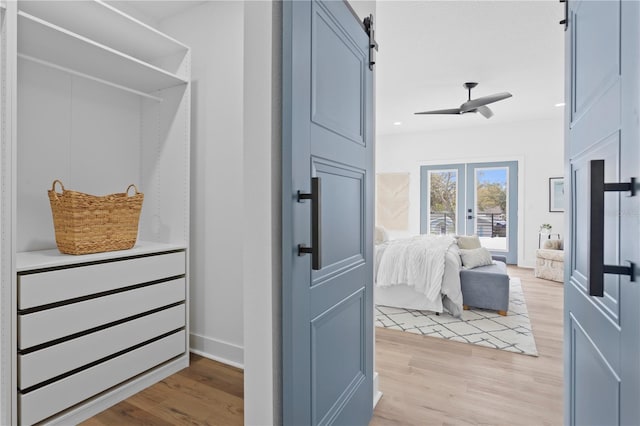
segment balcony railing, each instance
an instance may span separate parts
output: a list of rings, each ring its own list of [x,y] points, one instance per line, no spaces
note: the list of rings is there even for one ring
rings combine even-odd
[[[456,217],[454,213],[446,212],[430,212],[429,223],[430,234],[440,235],[441,234],[456,234]]]
[[[504,214],[492,213],[478,213],[475,215],[476,221],[476,234],[480,237],[506,237],[506,219]],[[429,228],[431,234],[452,234],[456,233],[456,214],[449,212],[431,212],[429,218]]]
[[[506,220],[504,214],[486,213],[476,213],[476,232],[479,237],[506,237]]]

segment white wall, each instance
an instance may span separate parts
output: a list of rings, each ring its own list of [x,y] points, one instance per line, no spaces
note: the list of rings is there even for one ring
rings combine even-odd
[[[374,16],[374,25],[376,21],[376,0],[350,0],[349,2],[355,12],[360,18],[361,22],[365,17],[367,17],[371,14],[375,15]]]
[[[191,347],[193,351],[224,362],[244,367],[244,420],[247,425],[279,424],[280,420],[280,334],[281,266],[280,92],[280,5],[265,1],[229,2],[215,1],[204,4],[160,23],[161,29],[192,48],[193,121],[192,126],[192,184]]]
[[[244,173],[245,188],[243,273],[244,277],[244,334],[245,338],[244,405],[244,425],[281,424],[281,308],[281,160],[281,87],[280,83],[281,67],[281,4],[262,1],[245,2],[244,51]]]
[[[563,235],[563,213],[548,213],[548,177],[563,176],[563,117],[558,113],[558,119],[552,119],[496,125],[489,124],[466,128],[444,130],[421,134],[377,135],[376,173],[410,172],[409,230],[405,232],[390,232],[392,237],[420,234],[420,169],[421,165],[514,160],[519,160],[518,249],[518,266],[530,267],[535,266],[535,251],[538,247],[538,228],[543,223],[551,223],[554,232]],[[463,119],[478,117],[459,117]]]
[[[244,2],[208,2],[161,22],[160,29],[192,48],[192,107],[191,264],[190,273],[191,309],[190,313],[191,347],[194,352],[237,366],[243,366],[244,327],[243,312],[243,237],[244,181],[243,138]]]

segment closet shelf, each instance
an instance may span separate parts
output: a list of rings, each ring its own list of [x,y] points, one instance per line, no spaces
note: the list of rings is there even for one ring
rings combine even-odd
[[[69,255],[61,253],[56,249],[21,252],[17,253],[16,264],[16,272],[20,272],[32,270],[67,266],[101,261],[115,259],[120,259],[124,257],[144,255],[186,249],[186,246],[182,244],[160,243],[144,241],[138,241],[132,249],[119,251],[114,251],[83,255]]]
[[[23,11],[18,11],[18,52],[25,57],[32,58],[42,63],[51,64],[59,68],[68,70],[125,88],[149,94],[164,89],[188,83],[185,79],[128,55],[38,18]]]
[[[154,64],[158,59],[179,54],[185,55],[188,50],[187,46],[149,26],[127,15],[110,5],[98,0],[61,2],[28,0],[19,2],[19,10],[33,16],[126,54],[143,61]]]

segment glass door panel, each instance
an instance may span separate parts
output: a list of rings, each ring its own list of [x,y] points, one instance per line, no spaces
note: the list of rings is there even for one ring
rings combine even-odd
[[[475,232],[479,237],[483,246],[491,249],[504,251],[508,250],[508,244],[506,236],[507,230],[508,213],[507,209],[508,195],[508,170],[506,167],[490,168],[479,168],[475,168],[474,179],[475,202],[474,209],[475,212],[474,219]]]
[[[495,253],[507,256],[508,263],[517,263],[517,162],[502,162],[498,163],[479,163],[467,165],[467,235],[475,234],[479,236],[482,245]]]
[[[457,170],[429,171],[429,234],[456,234],[456,226],[455,226],[458,185]]]
[[[440,235],[445,234],[464,234],[464,191],[465,177],[464,165],[457,165],[423,166],[421,172],[421,233]]]

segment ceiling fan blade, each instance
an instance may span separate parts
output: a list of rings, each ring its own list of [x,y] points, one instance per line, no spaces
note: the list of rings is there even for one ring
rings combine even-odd
[[[467,112],[473,109],[511,97],[512,97],[512,94],[507,92],[499,93],[482,97],[475,99],[470,100],[464,103],[460,107],[460,111]]]
[[[488,107],[483,105],[476,108],[476,111],[488,119],[492,117],[494,114],[492,110]]]
[[[428,111],[420,112],[416,112],[413,114],[417,115],[421,115],[442,114],[459,114],[462,112],[460,108],[457,108],[453,109],[447,109]]]

